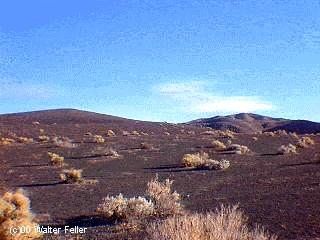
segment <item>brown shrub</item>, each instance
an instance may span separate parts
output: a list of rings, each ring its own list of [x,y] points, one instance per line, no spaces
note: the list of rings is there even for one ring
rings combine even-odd
[[[59,166],[63,165],[64,161],[64,157],[52,152],[49,152],[47,153],[51,161],[50,160],[51,165],[61,165]]]
[[[229,167],[230,165],[229,161],[225,160],[221,160],[221,161],[210,159],[208,154],[204,152],[199,152],[201,153],[187,154],[186,154],[183,156],[182,163],[185,167],[192,167],[197,169],[201,169],[216,170],[225,169]]]
[[[60,174],[60,179],[65,183],[81,183],[83,181],[82,176],[82,169],[66,169],[61,173]]]
[[[0,199],[0,240],[30,240],[39,238],[41,235],[38,231],[34,231],[38,226],[30,209],[30,201],[25,195],[25,194],[21,188],[14,193],[10,192],[6,192]],[[13,235],[9,232],[11,228],[17,228],[23,226],[30,229],[30,233],[25,233],[19,232]]]
[[[271,235],[262,229],[257,227],[252,231],[249,230],[247,224],[247,219],[242,212],[235,207],[227,207],[221,206],[221,209],[203,214],[196,214],[198,213],[171,217],[163,221],[157,221],[149,225],[147,229],[148,239],[153,240],[163,239],[168,240],[246,240],[277,240],[276,236]]]
[[[100,135],[94,135],[93,137],[93,141],[96,143],[104,143],[105,141],[105,139]]]
[[[218,140],[214,140],[212,143],[213,147],[218,150],[222,150],[226,149],[226,145],[222,142]]]
[[[315,144],[314,140],[309,137],[302,137],[302,139],[299,139],[296,145],[297,147],[304,148],[308,148],[310,146]]]
[[[252,152],[247,146],[236,144],[231,144],[227,149],[227,150],[232,151],[236,154],[243,155],[247,154],[251,154]]]
[[[284,154],[297,153],[297,149],[296,146],[290,143],[287,145],[281,145],[278,150],[279,155],[280,154]]]

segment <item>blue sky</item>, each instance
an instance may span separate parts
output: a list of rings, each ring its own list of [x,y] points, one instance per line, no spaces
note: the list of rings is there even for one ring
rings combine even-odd
[[[197,118],[241,112],[252,112],[273,116],[320,121],[320,2],[311,0],[245,1],[227,0],[221,1],[199,0],[178,1],[126,0],[109,1],[105,0],[3,0],[0,4],[0,113],[4,113],[57,108],[76,108],[137,119],[157,121],[182,122]]]

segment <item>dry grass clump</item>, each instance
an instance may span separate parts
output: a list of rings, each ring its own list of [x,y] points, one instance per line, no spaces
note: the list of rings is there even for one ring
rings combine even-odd
[[[226,149],[226,145],[222,142],[218,140],[214,140],[212,143],[213,147],[218,150],[222,150]]]
[[[91,137],[93,134],[90,132],[86,132],[84,135],[84,136]]]
[[[96,143],[104,143],[105,141],[105,139],[100,135],[94,135],[93,137],[93,141]]]
[[[11,144],[15,143],[15,140],[11,138],[7,138],[3,137],[0,139],[0,145],[5,145],[3,146],[9,145],[13,145]]]
[[[22,137],[18,137],[17,140],[17,142],[26,144],[31,143],[35,142],[34,141],[33,138]]]
[[[221,209],[203,214],[199,214],[197,213],[171,217],[163,221],[158,221],[149,225],[147,229],[148,239],[153,240],[163,239],[168,240],[275,240],[278,238],[270,234],[257,226],[254,230],[250,231],[247,225],[247,218],[236,206],[232,207],[227,207],[221,206]]]
[[[315,144],[314,140],[309,137],[302,137],[302,139],[299,139],[297,144],[295,145],[298,147],[302,148],[306,148],[310,147],[310,146]]]
[[[40,122],[36,121],[32,122],[33,125],[40,125]]]
[[[172,181],[166,179],[163,183],[158,181],[157,177],[149,182],[146,192],[146,197],[140,197],[126,198],[121,194],[115,197],[111,197],[107,196],[97,208],[97,212],[108,219],[115,221],[115,220],[126,221],[135,219],[136,220],[141,220],[146,217],[154,216],[161,217],[170,216],[181,213],[182,209],[182,205],[180,203],[180,194],[171,191]]]
[[[130,134],[130,132],[128,131],[122,131],[122,135],[125,136],[129,136]]]
[[[284,154],[297,153],[297,147],[294,145],[290,143],[287,145],[281,145],[278,149],[278,153],[280,154]]]
[[[6,192],[0,199],[0,240],[30,240],[39,238],[42,235],[34,229],[38,227],[38,225],[34,219],[34,217],[30,209],[30,201],[25,195],[25,194],[21,188],[14,193],[10,192]],[[23,226],[30,229],[30,233],[23,233],[19,232],[13,235],[9,232],[11,228],[17,228]]]
[[[114,131],[109,129],[107,132],[107,136],[110,137],[116,136],[115,132]]]
[[[76,146],[72,141],[70,138],[66,137],[56,137],[58,136],[52,138],[52,140],[53,144],[58,147],[67,148],[75,148]]]
[[[40,135],[38,138],[39,141],[43,143],[45,143],[49,141],[50,139],[50,137],[45,135]]]
[[[164,135],[168,136],[172,135],[170,133],[166,131],[165,133],[164,131]]]
[[[296,139],[299,139],[299,135],[298,137],[297,133],[293,132],[294,133],[289,133],[289,137],[290,136]]]
[[[278,130],[273,132],[275,133],[274,134],[278,136],[286,136],[289,134],[285,131],[287,130]]]
[[[258,141],[258,137],[254,137],[256,136],[252,137],[253,142],[254,141]]]
[[[111,148],[107,148],[105,152],[104,153],[105,156],[115,158],[119,158],[120,156],[117,151]]]
[[[228,148],[227,150],[233,151],[236,154],[243,155],[247,154],[251,154],[252,152],[247,146],[243,145],[235,144],[231,144]]]
[[[136,136],[140,136],[140,133],[137,131],[135,130],[131,132],[131,135]]]
[[[208,154],[204,152],[199,152],[201,153],[187,154],[186,154],[183,156],[182,163],[185,167],[192,167],[197,169],[201,169],[216,170],[225,169],[229,167],[230,165],[229,161],[225,160],[218,161],[216,160],[210,159]]]
[[[52,152],[49,152],[47,153],[50,159],[51,166],[52,165],[59,165],[59,166],[63,165],[64,161],[64,157]]]
[[[83,182],[82,175],[82,169],[66,169],[61,173],[60,174],[60,179],[65,183],[71,183],[69,184],[75,183],[79,183]]]

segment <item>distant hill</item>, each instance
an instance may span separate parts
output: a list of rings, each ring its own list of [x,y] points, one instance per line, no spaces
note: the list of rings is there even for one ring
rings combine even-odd
[[[185,123],[188,125],[202,127],[210,127],[214,129],[225,130],[229,129],[235,132],[242,133],[252,133],[262,131],[262,132],[267,131],[285,130],[289,132],[294,132],[302,134],[307,133],[316,133],[320,132],[320,123],[313,122],[305,120],[292,120],[280,118],[275,118],[249,113],[242,113],[238,114],[224,116],[215,116],[217,117],[199,119]]]
[[[31,123],[37,121],[44,124],[50,124],[57,123],[61,124],[72,123],[92,123],[90,124],[99,123],[103,123],[124,121],[128,121],[128,119],[102,114],[92,112],[73,109],[55,109],[51,110],[45,110],[28,112],[5,114],[0,115],[0,123],[11,123],[15,122],[20,123]]]

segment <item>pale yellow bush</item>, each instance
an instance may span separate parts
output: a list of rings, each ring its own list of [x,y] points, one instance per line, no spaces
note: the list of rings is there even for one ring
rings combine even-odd
[[[53,137],[52,140],[53,144],[58,147],[65,148],[75,148],[76,146],[76,144],[72,143],[72,140],[70,138],[66,137],[61,137],[55,136],[57,137]]]
[[[107,132],[107,136],[110,137],[116,136],[115,132],[114,131],[109,129]]]
[[[247,146],[236,144],[231,144],[228,148],[227,150],[233,151],[236,154],[243,155],[247,154],[251,154],[252,152]]]
[[[81,183],[83,181],[82,176],[82,169],[66,169],[61,172],[63,173],[60,173],[60,179],[65,183]]]
[[[50,159],[50,163],[53,165],[61,165],[59,166],[63,165],[64,161],[64,157],[52,152],[49,152],[47,153]]]
[[[197,213],[171,217],[163,221],[157,221],[149,225],[147,229],[148,239],[153,240],[165,239],[166,240],[275,240],[278,238],[270,234],[257,226],[253,231],[250,231],[247,225],[247,219],[242,212],[235,207],[223,207],[215,212],[210,212],[203,214],[199,214]]]
[[[17,142],[22,143],[28,144],[29,143],[33,143],[34,142],[33,138],[22,137],[18,137],[17,140]]]
[[[140,133],[137,131],[135,130],[131,132],[131,135],[136,136],[140,136]]]
[[[117,220],[126,221],[131,219],[140,218],[153,215],[154,211],[154,206],[152,202],[142,197],[124,198],[122,194],[117,195],[119,196],[113,197],[108,196],[103,199],[101,204],[98,206],[97,211],[99,213],[103,216],[110,220]]]
[[[10,192],[6,192],[0,199],[0,240],[30,240],[39,238],[42,235],[34,229],[38,227],[38,225],[34,219],[34,217],[30,209],[30,201],[25,195],[25,194],[21,188],[14,193]],[[30,228],[31,231],[28,233],[17,232],[19,233],[11,235],[10,230],[12,228],[17,228],[23,226]]]
[[[179,214],[183,211],[183,207],[180,202],[180,195],[175,191],[173,192],[171,186],[172,188],[173,181],[168,179],[167,178],[164,182],[160,182],[157,177],[147,183],[147,186],[146,195],[150,198],[154,205],[154,214],[157,216],[162,216],[160,217],[175,215],[175,214]]]
[[[284,154],[297,153],[297,147],[294,145],[290,143],[291,144],[285,145],[281,145],[278,150],[279,155],[280,154]]]
[[[213,147],[218,150],[222,150],[226,149],[226,145],[222,142],[218,140],[214,140],[212,143]]]
[[[97,143],[104,143],[105,141],[105,139],[100,135],[94,135],[93,138],[94,142]]]
[[[199,169],[217,170],[224,169],[228,168],[230,165],[229,161],[225,160],[221,160],[221,161],[210,159],[208,154],[204,152],[199,152],[201,153],[187,154],[186,154],[183,156],[182,163],[185,167],[193,167]]]
[[[302,139],[299,139],[296,145],[297,147],[304,148],[308,148],[310,146],[315,144],[314,140],[309,137],[302,137]]]
[[[40,135],[38,138],[39,141],[44,143],[49,141],[50,139],[51,138],[45,135]]]
[[[3,137],[0,139],[0,145],[5,145],[3,146],[9,145],[13,145],[11,144],[15,143],[15,140],[11,138],[7,138]]]

